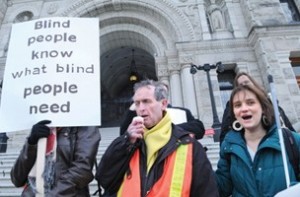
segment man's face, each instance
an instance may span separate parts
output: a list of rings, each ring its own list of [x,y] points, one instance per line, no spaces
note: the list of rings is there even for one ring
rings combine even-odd
[[[156,125],[163,117],[163,112],[166,108],[168,103],[166,98],[160,101],[155,100],[154,91],[155,90],[153,86],[144,86],[146,87],[142,87],[137,90],[136,91],[133,98],[136,108],[137,115],[143,117],[145,127],[149,129]]]

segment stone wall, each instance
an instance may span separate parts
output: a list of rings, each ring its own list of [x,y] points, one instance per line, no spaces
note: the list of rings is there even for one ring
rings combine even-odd
[[[3,20],[6,13],[7,7],[7,0],[0,0],[0,6],[1,4],[0,9],[0,27],[1,25]]]
[[[0,39],[0,73],[2,78],[9,39],[10,29],[13,23],[44,17],[61,16],[84,17],[99,17],[101,29],[100,34],[102,53],[112,50],[123,45],[140,47],[155,57],[157,77],[161,80],[167,81],[170,85],[172,101],[177,105],[190,108],[194,115],[202,120],[206,127],[210,127],[212,120],[211,107],[206,76],[204,72],[191,76],[186,70],[190,63],[201,65],[208,63],[212,64],[221,61],[237,72],[242,70],[248,72],[268,90],[267,74],[273,74],[280,104],[285,109],[293,124],[300,121],[300,95],[289,59],[290,51],[300,51],[300,24],[290,24],[278,0],[205,0],[201,1],[187,0],[170,0],[152,1],[146,0],[128,1],[82,0],[65,0],[23,1],[11,0],[9,6],[5,0],[0,0]],[[211,71],[211,76],[218,115],[221,119],[224,108],[221,102],[219,86],[216,73]],[[296,0],[296,5],[300,8],[300,0]],[[188,87],[195,91],[187,91]],[[124,35],[123,41],[118,40]],[[192,84],[187,82],[193,80]]]

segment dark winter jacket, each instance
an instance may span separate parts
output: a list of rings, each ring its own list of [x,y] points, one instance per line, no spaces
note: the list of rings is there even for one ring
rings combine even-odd
[[[170,105],[168,105],[168,108],[180,109],[184,111],[185,111],[186,115],[187,122],[179,124],[176,125],[179,126],[184,130],[190,132],[194,134],[196,139],[202,139],[205,133],[205,129],[203,124],[199,119],[195,119],[190,110],[185,108],[179,107],[174,107]],[[132,121],[133,117],[137,116],[136,111],[133,111],[128,109],[128,110],[125,115],[123,121],[120,126],[120,135],[122,135],[126,132],[128,127]]]
[[[232,128],[231,123],[233,122],[233,118],[231,116],[230,109],[230,105],[227,101],[225,109],[223,113],[222,123],[221,125],[220,142],[220,146],[223,141],[225,137],[225,136]],[[285,113],[283,109],[279,106],[279,112],[282,119],[285,125],[288,129],[292,131],[296,131],[293,127]]]
[[[146,175],[146,164],[145,145],[143,139],[133,145],[129,143],[128,137],[127,133],[115,139],[106,151],[101,160],[97,171],[96,178],[109,196],[116,196],[116,193],[119,189],[125,174],[129,169],[129,162],[133,152],[137,147],[141,152],[141,163],[140,165],[142,169],[140,169],[142,179],[141,182],[143,194],[140,196],[146,196],[146,192],[155,184],[162,175],[165,158],[175,151],[178,146],[182,143],[193,143],[193,161],[191,193],[191,197],[217,197],[218,193],[215,178],[213,174],[212,167],[201,144],[189,135],[189,133],[184,131],[179,127],[172,124],[172,131],[171,138],[167,144],[158,152],[157,158],[147,176]]]
[[[90,196],[88,185],[94,178],[92,170],[94,165],[100,139],[100,135],[99,130],[95,127],[79,127],[73,128],[67,127],[57,132],[57,139],[56,160],[54,172],[55,180],[53,188],[45,197],[85,197]],[[26,185],[28,175],[35,162],[37,153],[37,145],[29,145],[27,141],[23,148],[11,171],[11,180],[16,187],[22,187]],[[27,197],[34,197],[31,185],[24,188],[22,196]]]
[[[220,150],[220,158],[218,162],[218,167],[216,171],[216,175],[220,194],[220,196],[245,197],[272,197],[280,191],[286,188],[286,183],[280,144],[276,126],[274,125],[268,132],[261,141],[258,147],[254,160],[252,161],[248,152],[244,137],[243,136],[243,132],[238,132],[231,130],[225,137]],[[296,182],[296,178],[291,164],[287,161],[291,183]],[[300,135],[292,131],[299,150],[300,152]]]

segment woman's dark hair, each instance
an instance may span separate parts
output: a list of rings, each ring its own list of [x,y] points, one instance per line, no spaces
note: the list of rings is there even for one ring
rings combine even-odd
[[[261,86],[256,82],[258,81],[254,81],[256,80],[247,73],[245,72],[240,72],[235,76],[234,83],[233,82],[234,86],[235,87],[239,86],[238,81],[238,80],[241,76],[245,76],[249,78],[250,80],[254,85],[254,86],[262,91],[264,91]]]
[[[240,92],[242,92],[246,93],[246,91],[252,92],[257,98],[260,103],[262,108],[262,112],[266,119],[265,123],[266,122],[270,123],[267,125],[263,123],[263,127],[267,130],[274,124],[275,120],[274,110],[272,104],[266,95],[264,91],[263,91],[259,88],[257,88],[251,85],[242,85],[234,88],[231,94],[230,99],[230,113],[232,118],[231,123],[232,124],[235,119],[235,116],[233,110],[233,99],[236,94]]]

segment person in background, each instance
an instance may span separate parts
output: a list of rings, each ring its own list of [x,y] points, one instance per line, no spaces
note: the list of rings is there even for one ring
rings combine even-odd
[[[4,132],[5,133],[0,133],[0,153],[6,153],[7,149],[7,142],[9,138],[8,137],[6,133]]]
[[[107,196],[122,196],[139,197],[143,196],[152,197],[160,196],[207,197],[219,197],[216,182],[211,165],[207,157],[203,147],[191,134],[180,127],[172,123],[169,113],[166,109],[168,104],[168,93],[160,82],[149,80],[145,80],[134,84],[134,94],[133,99],[138,117],[134,117],[125,134],[118,137],[111,143],[103,155],[98,167],[96,178],[104,189]]]
[[[265,92],[265,90],[261,88],[261,86],[248,74],[244,72],[241,72],[237,74],[234,80],[234,87],[236,87],[240,85],[251,85],[259,89],[264,92]],[[229,102],[227,102],[226,105],[223,115],[221,127],[220,142],[220,146],[221,144],[229,130],[231,130],[231,126],[230,123],[232,120],[231,114],[229,113],[230,109],[229,111],[230,105],[229,107]],[[292,131],[296,131],[295,130],[290,122],[283,109],[279,106],[279,110],[282,121],[282,124],[290,130]],[[267,97],[267,93],[265,93],[266,95]],[[271,102],[270,98],[269,101]]]
[[[8,137],[6,133],[4,132],[2,133],[1,131],[0,136],[0,153],[6,153],[7,149],[7,142],[9,138]],[[0,83],[0,96],[2,92],[3,79]]]
[[[196,139],[202,139],[205,133],[205,129],[203,123],[198,119],[194,118],[194,117],[189,109],[181,107],[175,107],[170,104],[168,104],[167,108],[183,110],[186,116],[186,122],[185,122],[178,124],[177,125],[184,129],[182,130],[188,131],[194,134]],[[137,114],[135,110],[135,104],[133,103],[129,108],[125,114],[123,121],[120,126],[120,135],[123,135],[127,130],[132,120]],[[169,89],[167,84],[164,83],[162,83],[168,92]]]
[[[227,196],[238,197],[246,196],[257,197],[270,197],[283,190],[286,189],[286,182],[281,151],[280,147],[279,138],[275,121],[274,109],[265,92],[252,85],[237,86],[232,92],[230,99],[230,115],[235,118],[231,122],[233,129],[229,131],[225,137],[220,149],[220,158],[217,165],[216,175],[220,196],[229,197]],[[292,165],[288,162],[289,175],[292,183],[296,183],[296,177]],[[291,131],[299,150],[300,147],[300,134]]]
[[[50,197],[62,197],[67,196],[86,197],[90,196],[88,184],[93,180],[93,166],[95,162],[100,140],[100,134],[97,127],[61,127],[57,129],[56,140],[57,138],[56,159],[54,165],[48,166],[49,176],[45,182],[45,196]],[[27,139],[22,150],[11,171],[11,180],[16,187],[25,187],[21,196],[31,197],[35,197],[35,184],[30,177],[30,172],[36,160],[37,154],[37,143],[40,138],[44,138],[50,136],[50,128],[46,125],[52,122],[48,120],[43,120],[34,125],[31,130],[31,133]]]

